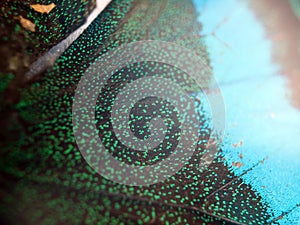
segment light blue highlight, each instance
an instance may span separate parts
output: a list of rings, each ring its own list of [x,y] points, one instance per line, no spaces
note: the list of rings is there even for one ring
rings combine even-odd
[[[268,158],[242,177],[245,183],[251,184],[257,192],[270,207],[270,213],[274,213],[274,218],[300,204],[300,111],[292,107],[287,96],[288,92],[286,78],[279,73],[279,66],[272,61],[272,42],[266,38],[264,28],[247,6],[246,2],[237,0],[213,0],[207,1],[193,0],[199,14],[199,20],[203,26],[202,35],[207,45],[214,74],[218,82],[224,98],[226,109],[226,133],[224,138],[222,154],[226,159],[229,166],[234,162],[240,162],[244,164],[241,168],[230,166],[234,173],[238,176],[264,158]],[[299,206],[280,221],[280,224],[298,224],[300,216]],[[232,146],[241,141],[244,143],[239,147]]]

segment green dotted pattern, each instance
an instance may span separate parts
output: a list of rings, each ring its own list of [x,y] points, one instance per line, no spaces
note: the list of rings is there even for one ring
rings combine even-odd
[[[100,15],[76,42],[61,56],[52,69],[47,72],[40,81],[33,84],[29,90],[23,90],[21,100],[16,107],[22,118],[26,118],[31,123],[26,126],[26,136],[4,148],[1,169],[13,185],[2,204],[8,204],[12,210],[3,212],[5,218],[6,213],[16,214],[15,219],[19,216],[30,224],[139,224],[231,224],[216,218],[225,218],[247,224],[263,224],[269,217],[266,212],[266,206],[260,202],[260,197],[230,171],[220,155],[205,169],[198,168],[202,156],[209,151],[206,148],[210,133],[210,129],[200,115],[202,125],[196,150],[189,162],[177,173],[164,182],[148,186],[132,187],[118,184],[100,177],[83,159],[76,145],[72,127],[72,104],[75,88],[84,71],[97,57],[122,44],[140,40],[158,40],[171,41],[196,51],[205,62],[209,63],[208,55],[205,46],[197,35],[201,27],[196,21],[196,16],[190,1],[148,1],[144,0],[132,1],[122,1],[116,0]],[[143,76],[149,65],[145,63],[136,67]],[[121,159],[129,161],[127,157],[120,154]],[[139,126],[138,122],[132,127],[133,131]],[[106,118],[110,113],[109,111],[103,114]],[[141,108],[148,110],[146,103]],[[172,110],[171,105],[166,111]],[[205,215],[204,212],[215,216]],[[108,141],[111,146],[114,142]]]
[[[165,138],[156,148],[142,152],[140,151],[132,150],[122,144],[117,138],[110,119],[111,114],[106,112],[111,112],[115,99],[119,91],[131,82],[137,79],[150,76],[157,77],[163,76],[165,78],[180,82],[180,80],[184,80],[185,74],[176,68],[165,64],[152,62],[143,62],[129,65],[115,73],[107,82],[107,84],[99,94],[96,110],[96,114],[97,126],[101,140],[106,149],[110,150],[114,157],[129,164],[139,165],[140,166],[153,165],[169,156],[176,147],[180,139],[181,123],[178,113],[178,110],[168,101],[154,96],[150,96],[137,102],[129,114],[130,118],[129,123],[132,132],[140,139],[145,140],[150,137],[151,133],[150,132],[149,122],[156,117],[159,117],[163,119],[166,126]],[[154,94],[155,86],[148,87]],[[183,95],[182,97],[182,101],[188,101]],[[94,89],[93,85],[90,85],[89,89]],[[131,98],[130,97],[129,92],[125,97]],[[204,120],[202,124],[206,124]],[[119,119],[124,120],[124,118]]]
[[[25,0],[21,1],[17,0],[5,0],[0,2],[0,38],[1,48],[5,48],[5,46],[9,46],[9,50],[4,54],[7,55],[14,53],[18,55],[20,52],[28,58],[28,61],[25,66],[29,66],[29,64],[33,62],[46,51],[69,35],[73,31],[85,22],[85,19],[95,6],[95,0],[80,0],[76,1],[70,0]],[[38,4],[43,5],[48,5],[52,3],[56,5],[48,14],[35,11],[30,5]],[[28,20],[35,25],[35,32],[23,28],[19,20],[20,16]],[[0,66],[5,68],[7,63]],[[6,49],[1,50],[6,52]]]

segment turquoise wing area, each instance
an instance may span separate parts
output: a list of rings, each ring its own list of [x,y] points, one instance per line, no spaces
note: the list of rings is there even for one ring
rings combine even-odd
[[[267,1],[251,2],[227,1],[223,2],[211,1],[200,2],[194,1],[201,14],[198,19],[202,22],[203,26],[202,34],[206,42],[215,76],[223,93],[226,108],[227,124],[227,136],[223,142],[222,155],[226,158],[234,173],[241,176],[245,183],[252,185],[253,189],[262,197],[262,201],[269,205],[268,212],[272,215],[269,222],[273,224],[299,224],[300,219],[299,208],[299,196],[300,180],[299,173],[300,165],[298,136],[300,132],[299,125],[300,120],[299,105],[299,55],[299,21],[297,17],[297,1],[286,2],[282,1],[275,1],[271,4]],[[263,164],[256,166],[258,161],[266,158]],[[250,172],[246,172],[249,168],[252,168]]]
[[[245,176],[264,164],[265,158],[260,158],[248,168],[239,173],[231,167],[243,168],[241,162],[229,161],[226,154],[228,149],[221,145],[214,146],[218,151],[212,163],[203,171],[199,166],[202,157],[207,152],[209,136],[211,131],[204,116],[199,114],[200,125],[198,142],[193,156],[181,170],[163,182],[146,186],[134,187],[117,184],[100,176],[84,160],[76,144],[72,124],[72,106],[75,90],[80,79],[88,67],[100,56],[124,44],[136,41],[147,40],[169,41],[192,50],[208,65],[212,64],[214,59],[209,55],[210,44],[202,38],[201,34],[207,25],[197,22],[197,13],[191,1],[148,1],[113,1],[96,19],[78,39],[70,46],[51,68],[36,81],[21,89],[18,102],[6,109],[5,113],[14,112],[5,120],[12,121],[17,125],[7,127],[5,138],[1,146],[1,217],[9,224],[217,224],[265,224],[273,219],[270,210],[270,203],[263,200],[260,192],[249,182],[245,182]],[[128,70],[136,68],[136,72],[130,74],[127,78],[134,79],[147,76],[146,72],[151,73],[170,72],[189,93],[198,91],[189,79],[184,79],[184,74],[168,65],[152,64],[146,62],[138,65],[129,65],[127,69],[115,74],[115,81],[122,82]],[[133,160],[122,147],[118,146],[109,150],[121,160],[128,162]],[[104,112],[100,106],[98,117],[96,115],[97,124],[110,117],[111,113],[110,106]],[[113,80],[105,87],[109,90],[118,91]],[[107,95],[105,99],[99,97],[99,101],[108,102],[108,107],[113,99],[111,95]],[[107,142],[109,146],[114,146],[116,138],[109,135]],[[209,72],[203,76],[208,84],[212,76]],[[165,156],[157,150],[154,155]],[[141,130],[138,124],[131,129]],[[187,66],[192,66],[187,61]],[[147,134],[147,129],[142,130]]]

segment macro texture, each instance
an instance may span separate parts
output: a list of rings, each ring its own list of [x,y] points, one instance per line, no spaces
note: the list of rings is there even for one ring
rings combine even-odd
[[[271,217],[267,212],[267,206],[260,201],[261,197],[230,170],[225,160],[220,154],[216,155],[212,163],[204,170],[200,169],[201,157],[211,148],[217,148],[217,151],[223,151],[217,143],[208,143],[211,130],[204,115],[199,114],[198,118],[201,126],[195,152],[189,162],[178,172],[164,182],[146,186],[134,187],[117,184],[100,176],[83,159],[75,141],[72,126],[72,105],[77,84],[87,68],[100,56],[123,44],[144,40],[156,40],[172,42],[196,52],[206,64],[210,64],[207,48],[200,38],[201,24],[197,22],[197,16],[191,1],[169,0],[150,1],[146,0],[114,0],[64,53],[56,62],[54,66],[39,76],[39,79],[7,90],[14,75],[1,73],[1,113],[1,118],[4,129],[1,133],[1,157],[0,161],[1,177],[1,219],[9,224],[195,224],[262,224]],[[148,98],[141,102],[139,108],[132,110],[131,128],[139,138],[146,138],[150,131],[145,125],[153,116],[153,110],[169,118],[170,136],[160,147],[147,155],[132,153],[118,143],[113,135],[109,119],[115,94],[128,80],[149,75],[154,76],[166,71],[177,78],[180,85],[184,86],[192,96],[196,91],[188,80],[180,79],[184,74],[171,66],[148,62],[131,65],[114,74],[99,97],[95,118],[100,131],[99,135],[115,157],[126,162],[139,164],[139,160],[151,164],[158,160],[158,156],[165,157],[172,152],[172,146],[178,142],[176,131],[180,126],[176,120],[176,112],[169,104],[158,99]],[[92,5],[88,0],[75,17],[58,10],[50,14],[55,18],[47,25],[35,20],[36,28],[40,35],[33,35],[27,30],[22,30],[22,35],[30,35],[28,39],[33,47],[42,36],[44,46],[38,48],[38,52],[46,51],[48,43],[56,43],[82,22],[81,18]],[[4,13],[15,12],[26,7],[19,2],[15,8],[4,8]],[[38,13],[31,9],[23,12],[23,17],[30,18]],[[6,99],[7,94],[13,91],[17,92],[13,100]],[[25,57],[35,54],[32,50],[20,52]],[[10,36],[19,38],[19,34],[9,31]],[[161,153],[165,146],[171,146],[169,151]],[[64,26],[61,20],[66,21],[73,26]],[[205,74],[208,81],[200,81],[208,82],[212,74]],[[201,108],[201,102],[195,101],[195,105]],[[10,22],[4,19],[5,29]],[[74,7],[77,5],[66,2],[66,5]],[[257,165],[265,163],[262,159]],[[73,12],[73,8],[68,9]]]

